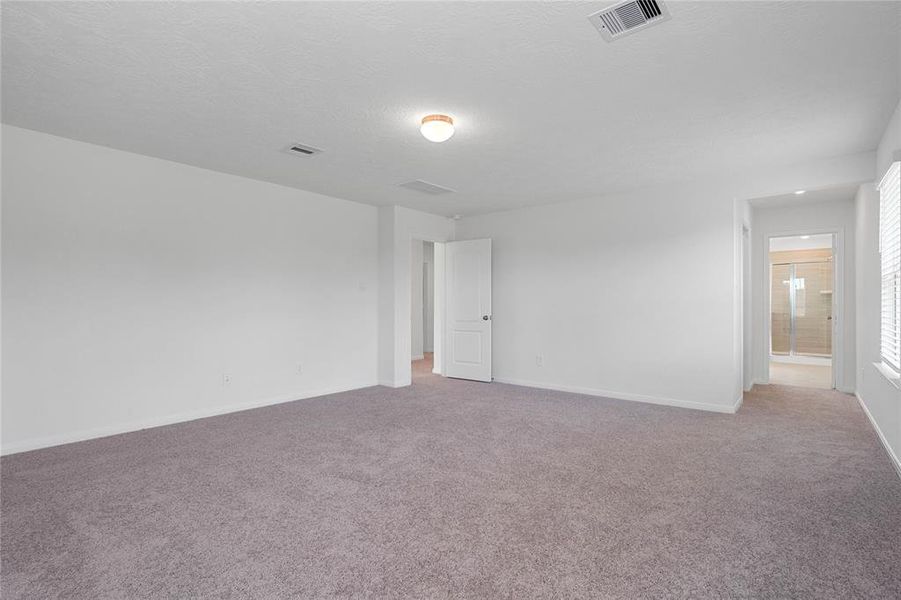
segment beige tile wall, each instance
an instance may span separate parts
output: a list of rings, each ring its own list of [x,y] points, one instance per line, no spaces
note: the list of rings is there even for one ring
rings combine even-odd
[[[799,263],[795,265],[795,278],[804,280],[804,289],[796,290],[795,345],[795,352],[801,354],[831,355],[832,323],[830,319],[832,312],[832,262],[820,262],[818,263]]]
[[[771,269],[772,275],[771,289],[772,293],[771,312],[771,331],[772,353],[777,354],[788,354],[791,348],[790,329],[791,325],[790,310],[790,294],[789,283],[791,267],[787,264],[773,264]]]

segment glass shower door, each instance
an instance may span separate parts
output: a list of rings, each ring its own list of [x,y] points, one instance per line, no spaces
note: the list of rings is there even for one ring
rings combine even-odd
[[[794,353],[807,355],[832,356],[832,263],[828,262],[812,262],[794,264],[795,295],[794,318]]]
[[[801,355],[830,357],[832,353],[832,301],[833,271],[831,262],[771,264],[771,354],[776,355]]]
[[[786,355],[790,354],[792,346],[791,341],[791,326],[792,322],[791,307],[791,264],[773,264],[771,268],[771,348],[772,354]]]

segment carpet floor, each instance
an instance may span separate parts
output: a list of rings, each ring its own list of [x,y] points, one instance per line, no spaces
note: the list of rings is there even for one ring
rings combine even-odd
[[[375,387],[5,457],[2,461],[0,569],[2,598],[630,598],[901,598],[901,482],[854,397],[830,391],[764,385],[747,394],[738,415],[725,415],[496,384],[484,384],[431,377],[423,369],[408,389]]]

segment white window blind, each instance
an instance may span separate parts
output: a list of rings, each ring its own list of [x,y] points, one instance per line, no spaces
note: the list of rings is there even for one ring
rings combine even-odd
[[[891,166],[879,185],[880,199],[880,222],[879,229],[881,272],[881,353],[882,361],[897,372],[901,371],[901,162],[895,162]]]

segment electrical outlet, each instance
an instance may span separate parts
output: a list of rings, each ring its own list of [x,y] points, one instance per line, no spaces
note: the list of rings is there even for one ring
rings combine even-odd
[[[227,385],[231,383],[231,376],[228,374],[223,374],[223,385]]]
[[[543,355],[539,354],[540,355],[536,355],[536,366],[540,368],[544,366],[544,360]]]

